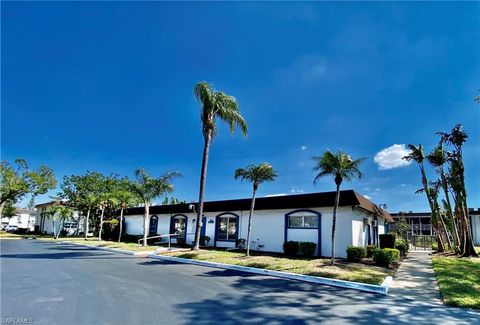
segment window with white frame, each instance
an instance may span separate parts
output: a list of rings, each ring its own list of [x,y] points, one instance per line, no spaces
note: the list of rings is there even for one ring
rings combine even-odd
[[[288,216],[288,227],[291,228],[318,228],[318,217],[317,215],[309,214],[299,214],[297,215],[292,215]]]
[[[234,215],[223,215],[218,218],[218,229],[217,236],[218,240],[236,240],[238,235],[237,224],[237,217]]]

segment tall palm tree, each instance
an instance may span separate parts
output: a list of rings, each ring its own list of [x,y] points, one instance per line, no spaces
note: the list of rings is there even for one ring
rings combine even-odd
[[[84,239],[86,240],[88,239],[87,234],[88,236],[89,226],[89,221],[91,212],[96,210],[99,204],[99,200],[97,196],[95,194],[89,193],[88,194],[81,196],[78,200],[78,202],[87,212],[85,216],[84,225]]]
[[[250,243],[252,223],[252,217],[254,209],[255,203],[256,193],[260,184],[264,182],[270,181],[274,181],[278,176],[276,172],[269,163],[262,163],[258,165],[250,165],[245,168],[240,168],[235,171],[235,179],[247,180],[251,182],[253,186],[253,191],[250,210],[249,214],[247,235],[247,239],[246,256],[249,256],[250,248]]]
[[[119,189],[113,193],[113,198],[115,207],[120,207],[119,228],[118,244],[119,242],[120,244],[123,228],[123,222],[124,210],[130,206],[133,206],[137,204],[139,200],[137,196],[135,196],[132,192],[127,189]]]
[[[336,217],[340,196],[340,186],[344,180],[349,181],[358,178],[362,178],[363,175],[359,168],[361,162],[365,160],[365,158],[361,158],[355,160],[341,150],[335,153],[327,150],[320,156],[315,156],[312,158],[315,163],[313,170],[319,172],[314,179],[314,184],[321,178],[325,176],[333,176],[336,186],[336,194],[333,212],[332,227],[331,260],[331,264],[333,264],[335,260],[335,241]]]
[[[101,212],[100,219],[99,232],[98,237],[98,241],[101,241],[102,232],[103,230],[104,216],[106,208],[114,203],[114,200],[113,193],[109,192],[104,192],[106,193],[101,193],[99,196],[99,205]]]
[[[200,245],[200,235],[201,221],[203,214],[203,209],[209,150],[211,143],[217,132],[216,122],[217,118],[225,122],[233,135],[235,127],[239,127],[245,136],[248,132],[246,122],[240,113],[238,104],[235,98],[222,92],[213,90],[207,82],[203,81],[195,85],[194,90],[194,95],[197,101],[202,104],[201,114],[202,130],[204,141],[204,145],[200,181],[198,214],[196,221],[194,250],[198,250]]]
[[[144,212],[143,235],[143,246],[146,246],[149,226],[149,212],[150,206],[156,198],[172,192],[174,188],[172,182],[175,177],[181,176],[181,174],[177,172],[167,172],[158,178],[154,178],[149,175],[145,169],[138,169],[135,171],[136,181],[132,183],[132,190],[144,204]]]

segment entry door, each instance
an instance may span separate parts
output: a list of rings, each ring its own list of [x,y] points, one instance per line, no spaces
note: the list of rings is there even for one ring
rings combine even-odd
[[[149,233],[149,237],[152,236],[156,236],[157,234],[158,222],[158,218],[157,216],[153,216],[150,218]]]

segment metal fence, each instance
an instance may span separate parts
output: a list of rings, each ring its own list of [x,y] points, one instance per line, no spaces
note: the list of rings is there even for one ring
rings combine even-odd
[[[408,239],[410,243],[410,249],[413,250],[432,250],[432,244],[436,243],[436,236],[434,235],[410,235],[409,234]]]

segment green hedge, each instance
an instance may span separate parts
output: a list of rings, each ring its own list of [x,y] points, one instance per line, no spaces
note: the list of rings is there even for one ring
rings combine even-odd
[[[317,245],[315,243],[311,242],[300,242],[299,245],[299,250],[302,255],[309,257],[313,256],[314,253]]]
[[[380,234],[379,237],[379,245],[381,249],[386,248],[395,248],[396,235],[394,233],[390,233],[388,234]]]
[[[299,249],[299,242],[295,241],[285,241],[283,245],[283,249],[285,254],[289,256],[294,256],[298,253]]]
[[[386,248],[382,249],[375,249],[373,253],[373,259],[376,265],[387,267],[392,263],[395,261],[398,261],[400,257],[400,253],[398,249]]]
[[[377,247],[374,245],[367,245],[366,250],[366,257],[368,258],[372,258],[373,254],[373,252]]]
[[[408,242],[404,239],[398,239],[395,243],[395,249],[399,250],[400,254],[402,257],[406,256],[407,253],[409,249],[409,246]]]
[[[352,246],[348,246],[346,250],[347,256],[348,261],[353,262],[360,262],[362,258],[365,258],[366,256],[366,249],[363,247]]]

